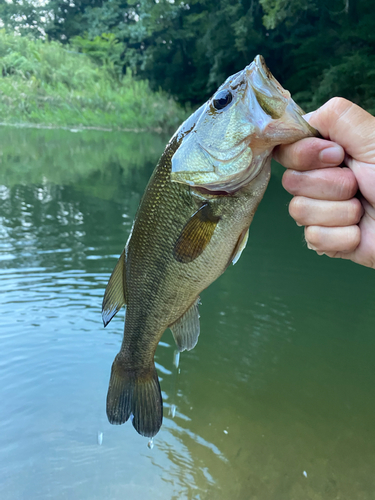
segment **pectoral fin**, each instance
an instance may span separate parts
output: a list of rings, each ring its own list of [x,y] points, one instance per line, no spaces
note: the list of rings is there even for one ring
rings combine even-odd
[[[193,261],[202,253],[209,243],[213,234],[220,217],[213,214],[208,203],[206,203],[192,216],[183,229],[174,247],[174,256],[178,262],[189,263]]]
[[[247,229],[242,232],[239,238],[233,253],[233,257],[231,258],[232,262],[233,265],[237,263],[242,253],[242,252],[246,246],[248,239],[249,233],[249,229]]]
[[[190,350],[194,348],[198,341],[200,330],[199,315],[198,306],[200,302],[198,298],[193,304],[170,328],[179,351]]]
[[[125,249],[121,255],[112,273],[106,288],[102,305],[102,317],[104,326],[106,326],[126,302],[125,291]]]

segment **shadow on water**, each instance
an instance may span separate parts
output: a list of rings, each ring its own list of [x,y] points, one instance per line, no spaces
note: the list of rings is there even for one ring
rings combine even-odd
[[[316,256],[303,245],[303,234],[287,215],[288,196],[281,188],[278,167],[251,228],[249,243],[239,262],[202,294],[200,341],[193,351],[181,355],[178,374],[173,362],[174,345],[171,333],[167,330],[157,350],[156,360],[165,402],[164,423],[152,450],[147,448],[147,440],[138,436],[130,424],[111,427],[105,416],[105,400],[111,364],[120,346],[123,327],[122,311],[104,331],[100,315],[101,300],[108,277],[127,239],[143,189],[166,142],[165,138],[144,134],[1,129],[2,149],[0,172],[0,315],[1,319],[0,382],[0,495],[2,499],[93,499],[264,500],[373,499],[375,457],[373,415],[375,410],[374,329],[374,272],[346,262]],[[169,410],[176,406],[174,419]],[[99,446],[98,433],[104,437]]]

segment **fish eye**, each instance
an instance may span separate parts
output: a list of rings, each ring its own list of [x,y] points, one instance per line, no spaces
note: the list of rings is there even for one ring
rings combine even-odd
[[[231,102],[233,98],[232,93],[228,90],[222,90],[216,94],[214,100],[213,98],[213,103],[214,107],[218,110],[220,110],[224,108]]]

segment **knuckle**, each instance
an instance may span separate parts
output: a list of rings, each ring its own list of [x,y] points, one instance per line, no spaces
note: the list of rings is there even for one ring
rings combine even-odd
[[[290,169],[288,169],[284,174],[282,180],[282,184],[285,189],[290,193],[294,195],[297,194],[298,189],[300,184],[300,178],[299,173],[294,171]]]
[[[363,214],[363,209],[362,205],[358,199],[354,197],[351,201],[350,199],[349,217],[348,217],[350,221],[354,224],[356,224],[360,221]]]
[[[346,102],[346,99],[345,99],[341,97],[333,97],[328,101],[331,105],[335,107],[339,107],[341,103],[342,106],[342,103]]]
[[[295,145],[293,144],[286,144],[284,145],[280,145],[274,148],[273,153],[272,153],[275,160],[286,168],[288,169],[294,167],[294,163],[293,158],[294,154],[293,150]]]
[[[289,213],[291,217],[297,221],[299,221],[303,218],[305,211],[305,201],[303,197],[297,196],[296,195],[291,201],[289,205]]]
[[[319,248],[321,241],[319,227],[317,226],[307,226],[305,229],[305,238],[307,242],[312,244],[314,247]]]
[[[356,194],[357,188],[356,180],[349,169],[342,169],[342,174],[339,179],[337,184],[339,195],[343,199],[350,199]]]
[[[319,138],[313,138],[306,138],[298,141],[290,146],[291,160],[290,160],[294,168],[298,170],[310,170],[319,167],[320,162],[318,157],[323,145],[325,146],[326,142]]]
[[[327,103],[327,107],[331,108],[331,109],[335,110],[336,113],[340,114],[349,106],[347,105],[351,105],[350,101],[342,97],[332,97]]]
[[[360,228],[356,225],[354,225],[348,227],[347,236],[347,247],[348,251],[352,251],[356,249],[360,242],[361,236]]]
[[[293,166],[297,167],[302,165],[305,163],[306,149],[303,141],[299,141],[293,145],[293,155],[291,159]]]
[[[354,251],[358,246],[360,242],[361,236],[360,228],[356,225],[352,225],[345,228],[344,227],[342,232],[337,240],[336,246],[337,246],[336,250],[338,250],[344,253],[349,253]]]

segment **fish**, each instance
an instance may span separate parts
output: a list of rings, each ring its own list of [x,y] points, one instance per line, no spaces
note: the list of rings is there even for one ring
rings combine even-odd
[[[130,417],[136,432],[151,439],[161,428],[163,416],[163,401],[154,359],[155,350],[165,330],[170,328],[179,351],[192,350],[197,343],[200,332],[199,315],[200,293],[221,275],[229,265],[237,262],[248,241],[249,227],[269,181],[272,150],[276,145],[289,143],[318,134],[303,118],[303,111],[272,75],[262,56],[258,55],[251,64],[227,79],[210,98],[183,123],[169,141],[148,183],[140,203],[128,241],[109,279],[102,302],[102,318],[105,327],[122,307],[126,307],[124,333],[121,347],[112,364],[106,404],[107,417],[111,424],[124,424]]]

